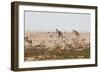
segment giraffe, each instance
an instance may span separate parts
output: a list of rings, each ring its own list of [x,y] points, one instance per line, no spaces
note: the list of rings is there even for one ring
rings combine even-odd
[[[73,39],[74,45],[76,45],[76,47],[79,47],[78,43],[79,45],[80,43],[80,35],[78,31],[74,30],[71,31],[75,34],[75,37],[71,39]]]
[[[59,38],[63,38],[63,36],[62,32],[57,29],[56,30],[57,33]]]
[[[56,30],[56,31],[58,35],[58,39],[59,43],[58,41],[60,47],[62,47],[62,44],[61,44],[63,40],[63,36],[62,32],[57,29]]]
[[[80,37],[80,35],[78,31],[74,30],[72,31],[75,33],[76,37]]]

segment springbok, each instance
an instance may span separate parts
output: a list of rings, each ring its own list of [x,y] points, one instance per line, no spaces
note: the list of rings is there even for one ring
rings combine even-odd
[[[32,47],[32,40],[29,40],[28,37],[25,37],[25,40],[30,44],[31,44]]]

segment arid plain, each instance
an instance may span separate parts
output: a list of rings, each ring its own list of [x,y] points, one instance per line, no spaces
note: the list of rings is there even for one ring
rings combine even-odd
[[[76,34],[74,31],[70,32],[65,32],[67,31],[63,32],[62,33],[61,37],[57,32],[25,32],[24,43],[24,61],[33,61],[48,60],[66,59],[81,59],[90,58],[90,33],[88,32],[78,32],[78,30]]]

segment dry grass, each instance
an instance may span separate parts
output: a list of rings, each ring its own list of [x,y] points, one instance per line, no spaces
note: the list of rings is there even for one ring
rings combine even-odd
[[[76,36],[78,35],[72,32],[63,32],[63,38],[59,38],[56,32],[26,32],[25,35],[25,49],[24,53],[25,61],[29,61],[42,60],[47,60],[62,59],[78,59],[82,58],[82,59],[86,58],[90,58],[90,34],[88,33],[79,33],[79,36]]]

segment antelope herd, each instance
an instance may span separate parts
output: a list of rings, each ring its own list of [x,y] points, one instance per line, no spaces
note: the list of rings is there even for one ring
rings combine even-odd
[[[29,59],[27,58],[29,57],[30,59],[30,56],[27,54],[30,54],[29,52],[31,52],[31,55],[32,59],[34,56],[35,49],[36,50],[37,50],[36,52],[40,51],[40,53],[44,53],[43,51],[50,53],[46,50],[52,50],[52,53],[54,49],[55,53],[57,51],[61,51],[59,52],[65,51],[67,52],[64,52],[64,54],[65,56],[65,54],[68,55],[67,53],[69,53],[66,51],[71,50],[78,51],[78,53],[82,53],[80,52],[85,49],[87,50],[87,49],[89,50],[90,48],[90,36],[89,32],[79,32],[75,30],[72,30],[72,32],[67,32],[65,31],[63,32],[58,29],[56,29],[55,32],[26,32],[25,35],[25,40],[24,38],[25,46],[24,44],[25,48],[25,58]],[[90,56],[89,52],[90,53],[88,50],[87,54],[89,58]],[[81,55],[77,56],[79,57],[86,58],[83,56],[79,56]],[[31,49],[32,50],[34,51],[33,53],[32,53]],[[53,55],[57,57],[55,54]],[[69,56],[72,57],[72,55]],[[49,56],[51,56],[50,54]],[[37,54],[38,56],[38,53]]]

